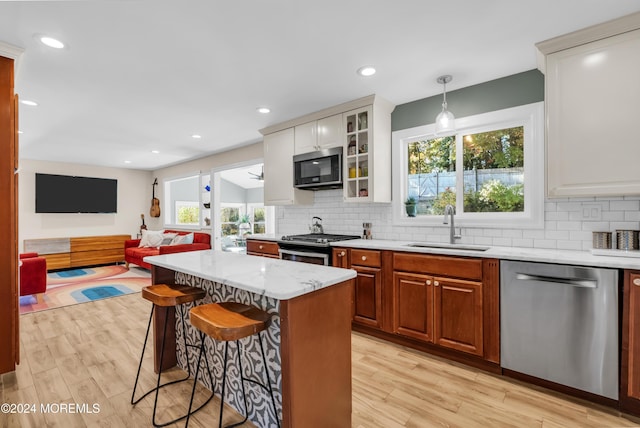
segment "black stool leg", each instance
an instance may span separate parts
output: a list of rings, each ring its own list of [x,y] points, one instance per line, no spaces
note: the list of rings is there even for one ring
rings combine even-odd
[[[264,367],[266,373],[267,381],[267,386],[271,397],[274,414],[277,424],[278,428],[280,427],[280,423],[278,413],[276,407],[275,398],[274,398],[272,386],[270,378],[269,371],[262,341],[262,335],[258,332],[258,339],[260,346]]]
[[[243,424],[247,421],[248,417],[248,406],[245,387],[244,383],[246,379],[245,380],[242,364],[241,348],[238,340],[235,341],[236,344],[239,367],[240,381],[242,387],[242,391],[245,411],[244,412],[244,419],[241,421],[228,426],[225,428],[232,428]]]
[[[222,428],[223,411],[224,401],[224,397],[226,382],[227,361],[228,351],[229,342],[225,342],[225,346],[223,366],[223,374],[221,392],[221,402],[220,407],[219,424],[219,428]]]
[[[196,371],[194,377],[194,382],[188,410],[185,424],[185,428],[187,428],[191,414],[191,411],[194,397],[196,388],[198,375],[200,367],[200,363],[204,349],[204,333],[201,332],[200,335],[201,340],[201,344],[200,351],[198,357]],[[213,383],[212,385],[212,389],[215,389]],[[207,364],[208,366],[208,361]]]
[[[157,381],[155,392],[154,406],[153,411],[152,422],[154,427],[163,426],[156,423],[156,413],[158,396],[162,371],[164,355],[165,347],[165,341],[167,329],[168,321],[168,316],[165,315],[162,340],[161,343],[161,351]],[[168,307],[164,309],[168,312]]]
[[[131,399],[131,404],[134,405],[144,398],[148,393],[143,395],[143,396],[134,401],[135,394],[138,382],[142,364],[148,338],[151,324],[155,307],[155,305],[152,305],[151,311],[148,323],[147,331],[145,337],[141,356],[134,386]]]

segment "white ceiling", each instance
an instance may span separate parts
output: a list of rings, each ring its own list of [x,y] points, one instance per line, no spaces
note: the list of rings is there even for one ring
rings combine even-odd
[[[20,106],[21,157],[25,158],[151,170],[262,140],[258,129],[373,93],[399,104],[435,95],[443,89],[435,80],[441,74],[454,75],[448,91],[536,68],[534,43],[640,10],[640,0],[440,0],[232,0],[104,0],[100,1],[76,1],[14,2],[0,1],[0,41],[24,48],[15,84],[20,97],[38,102],[38,107]],[[64,50],[48,49],[35,38],[36,33],[50,35],[68,44]],[[356,75],[355,70],[364,64],[373,64],[379,72],[368,79]],[[268,116],[256,113],[257,106],[268,106],[272,111]],[[192,133],[203,135],[199,140],[191,138]]]
[[[246,189],[260,188],[264,188],[264,181],[256,179],[256,175],[259,176],[263,173],[263,163],[244,167],[239,167],[222,171],[220,173],[220,177],[228,181]]]

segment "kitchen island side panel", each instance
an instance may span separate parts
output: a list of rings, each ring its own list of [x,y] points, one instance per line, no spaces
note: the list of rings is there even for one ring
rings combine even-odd
[[[283,427],[327,428],[332,427],[350,427],[352,406],[351,363],[351,309],[355,280],[352,279],[290,300],[281,301],[280,313],[281,321],[281,336],[283,404]]]

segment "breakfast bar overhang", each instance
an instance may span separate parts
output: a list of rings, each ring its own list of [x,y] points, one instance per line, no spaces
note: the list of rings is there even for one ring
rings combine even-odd
[[[281,427],[351,427],[351,326],[353,289],[356,272],[352,270],[209,250],[146,257],[144,262],[151,263],[152,283],[191,285],[207,289],[207,296],[202,303],[232,301],[255,305],[272,314],[272,322],[267,332],[265,344],[269,368],[274,374],[272,380],[276,398],[278,416],[273,415],[260,391],[253,391],[247,412],[251,421],[259,427],[275,426],[275,417],[281,420]],[[177,365],[183,368],[189,363],[194,368],[192,359],[187,359],[182,344],[182,330],[176,327],[174,307],[154,314],[154,357],[156,370],[165,370]],[[250,342],[243,349],[242,357],[252,373],[261,372],[252,368],[259,360],[253,357],[258,345]],[[221,344],[214,344],[210,357],[215,381],[219,382],[219,369]],[[161,336],[166,315],[171,328],[168,332],[163,367],[159,368]],[[234,391],[225,394],[225,401],[240,412],[244,412],[244,404]],[[199,340],[190,324],[186,334],[191,344]],[[219,393],[219,388],[207,384],[205,379],[204,386]]]

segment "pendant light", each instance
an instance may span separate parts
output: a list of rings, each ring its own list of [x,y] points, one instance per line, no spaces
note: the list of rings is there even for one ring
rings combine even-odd
[[[442,111],[437,115],[435,123],[435,131],[436,135],[453,132],[456,130],[455,125],[455,117],[451,112],[447,110],[446,91],[446,84],[452,80],[452,75],[444,75],[437,78],[437,83],[444,85],[443,96]]]

